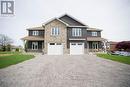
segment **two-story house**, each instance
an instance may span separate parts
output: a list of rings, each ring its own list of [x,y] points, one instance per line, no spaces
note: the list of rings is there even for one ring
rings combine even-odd
[[[103,44],[102,45],[103,38],[101,38],[101,32],[102,30],[94,28],[91,28],[87,25],[86,25],[78,20],[69,15],[66,14],[58,18],[55,18],[46,22],[47,23],[42,24],[42,26],[38,27],[28,28],[28,36],[27,36],[21,39],[24,40],[25,44],[25,48],[27,52],[44,52],[45,54],[54,55],[70,54],[75,55],[84,54],[91,51],[91,52],[100,51],[102,50]]]

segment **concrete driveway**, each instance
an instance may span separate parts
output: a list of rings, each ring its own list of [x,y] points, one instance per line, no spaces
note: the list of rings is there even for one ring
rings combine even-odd
[[[116,62],[113,61],[100,58],[97,57],[92,55],[72,56],[68,55],[60,56],[52,56],[44,55],[40,55],[35,58],[16,65],[13,65],[4,69],[0,69],[0,87],[130,87],[130,65],[128,65]]]

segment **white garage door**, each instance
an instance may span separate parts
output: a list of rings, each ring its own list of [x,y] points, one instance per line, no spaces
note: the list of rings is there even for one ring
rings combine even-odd
[[[62,55],[63,53],[63,47],[62,43],[48,43],[48,55]]]
[[[84,54],[84,43],[70,43],[70,54],[73,55],[77,55]]]

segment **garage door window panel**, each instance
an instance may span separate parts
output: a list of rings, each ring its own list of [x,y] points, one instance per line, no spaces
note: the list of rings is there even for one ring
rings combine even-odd
[[[82,43],[78,43],[78,45],[82,45]]]
[[[50,43],[50,45],[55,45],[55,43]]]
[[[61,43],[57,43],[56,45],[63,45]]]
[[[71,45],[76,45],[76,43],[71,43]]]

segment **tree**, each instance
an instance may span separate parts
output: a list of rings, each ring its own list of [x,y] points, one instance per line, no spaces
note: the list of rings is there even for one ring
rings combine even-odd
[[[6,51],[6,46],[11,44],[13,42],[12,39],[7,36],[3,34],[0,34],[0,46],[1,46],[3,51]]]
[[[6,47],[6,51],[11,51],[11,45],[9,43]]]
[[[122,49],[125,50],[130,49],[130,41],[124,41],[117,43],[116,48],[122,50]]]

